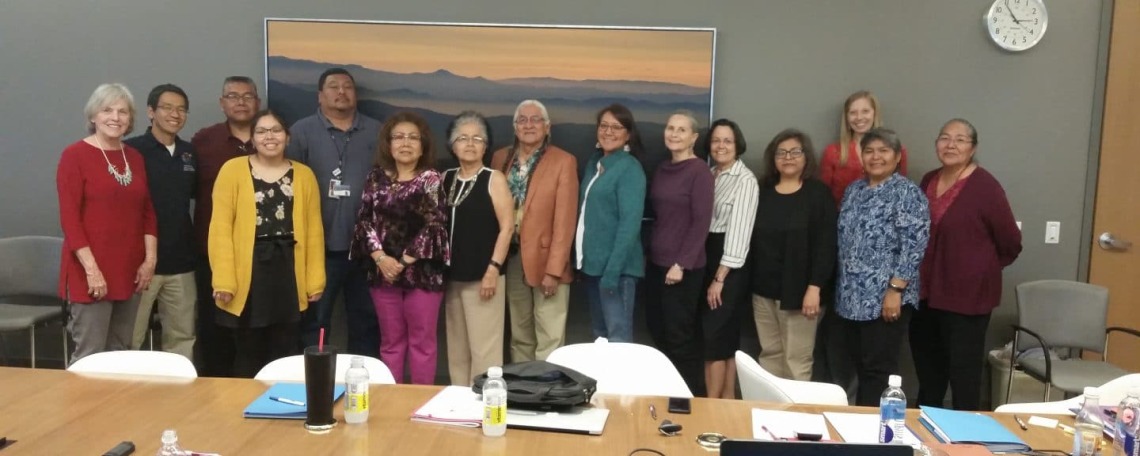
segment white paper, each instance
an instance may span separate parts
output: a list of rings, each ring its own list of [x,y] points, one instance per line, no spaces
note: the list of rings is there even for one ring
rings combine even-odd
[[[415,421],[427,422],[470,427],[481,427],[483,411],[483,403],[478,399],[478,395],[468,387],[456,386],[447,386],[412,414],[411,419]]]
[[[1059,421],[1055,419],[1048,418],[1037,416],[1030,416],[1028,423],[1030,425],[1040,426],[1052,429],[1057,427]]]
[[[845,442],[853,443],[874,444],[879,443],[879,415],[875,414],[844,413],[834,412],[824,412],[824,415]],[[907,427],[903,436],[903,442],[910,445],[914,445],[921,441]]]
[[[823,440],[832,440],[823,416],[818,414],[758,409],[752,409],[752,416],[753,438],[761,440],[788,439],[795,439],[796,433],[821,434]]]

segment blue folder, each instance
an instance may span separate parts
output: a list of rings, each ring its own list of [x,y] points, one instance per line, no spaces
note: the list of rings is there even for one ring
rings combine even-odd
[[[958,443],[983,445],[992,452],[1015,452],[1030,451],[1031,449],[1025,442],[992,417],[980,413],[950,410],[934,407],[920,406],[921,413],[919,421],[942,443]]]
[[[305,406],[293,405],[269,399],[273,397],[283,398],[303,403],[306,401],[305,385],[301,383],[276,383],[260,396],[247,406],[243,413],[244,418],[293,419],[305,419],[307,410]],[[334,403],[346,392],[343,384],[334,385],[333,398]]]

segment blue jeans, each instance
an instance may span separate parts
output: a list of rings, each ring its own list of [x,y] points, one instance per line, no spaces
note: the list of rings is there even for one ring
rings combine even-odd
[[[623,275],[619,278],[618,287],[612,290],[602,290],[600,277],[585,275],[586,294],[590,305],[592,328],[595,337],[605,337],[611,342],[633,342],[633,320],[636,292],[636,278]]]
[[[327,251],[325,268],[326,272],[326,287],[319,302],[312,303],[302,317],[301,326],[301,348],[317,345],[320,328],[325,328],[325,343],[331,339],[331,320],[334,303],[343,289],[347,324],[347,353],[379,358],[380,335],[378,321],[370,294],[365,271],[358,262],[349,260],[347,251]]]

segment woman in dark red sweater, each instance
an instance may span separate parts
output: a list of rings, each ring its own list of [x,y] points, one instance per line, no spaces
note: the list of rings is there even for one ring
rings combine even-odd
[[[68,327],[75,345],[71,363],[94,352],[130,349],[137,312],[139,292],[147,288],[153,276],[157,258],[156,220],[149,194],[143,158],[138,151],[121,141],[132,130],[134,117],[133,99],[127,88],[120,84],[102,84],[93,92],[86,106],[89,136],[68,146],[62,153],[57,168],[57,185],[61,226],[64,237],[59,290],[61,297],[70,303],[70,321]]]
[[[919,311],[914,314],[910,327],[910,341],[919,383],[918,401],[919,405],[942,406],[948,385],[953,390],[953,408],[960,410],[979,410],[986,333],[991,311],[1000,304],[1002,291],[1002,269],[1012,263],[1022,250],[1021,236],[1003,189],[996,179],[973,160],[978,140],[975,128],[965,119],[952,119],[945,124],[936,141],[937,155],[942,167],[926,174],[920,184],[930,203],[931,219],[930,238],[920,271],[921,282]]]

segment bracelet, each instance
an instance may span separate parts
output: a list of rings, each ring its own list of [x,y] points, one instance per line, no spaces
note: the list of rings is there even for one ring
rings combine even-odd
[[[500,262],[496,261],[493,259],[489,260],[489,265],[494,267],[498,270],[502,272],[503,266]]]

